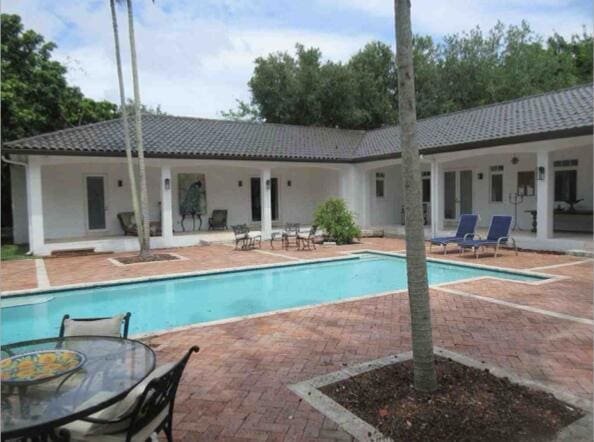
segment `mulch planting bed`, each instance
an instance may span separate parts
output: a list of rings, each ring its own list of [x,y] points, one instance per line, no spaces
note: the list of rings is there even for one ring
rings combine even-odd
[[[133,264],[153,262],[164,261],[178,260],[179,258],[170,254],[153,254],[146,257],[137,256],[127,257],[118,257],[114,259],[123,264]]]
[[[583,412],[556,399],[550,394],[514,384],[507,379],[494,376],[487,370],[476,369],[445,358],[435,358],[439,389],[432,394],[417,392],[412,385],[412,360],[393,364],[320,388],[322,392],[377,429],[386,436],[403,441],[540,441],[553,438],[558,431],[583,416]]]

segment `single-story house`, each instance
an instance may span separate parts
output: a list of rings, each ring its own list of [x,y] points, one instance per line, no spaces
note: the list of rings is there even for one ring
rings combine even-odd
[[[388,127],[369,131],[218,120],[160,115],[144,115],[143,128],[151,222],[160,223],[160,232],[151,239],[153,247],[196,245],[209,225],[206,220],[215,208],[227,210],[229,224],[256,224],[266,239],[274,228],[286,222],[311,223],[315,206],[333,195],[344,198],[362,227],[402,231],[404,220],[399,127]],[[515,228],[521,247],[564,250],[583,247],[584,241],[591,241],[593,197],[593,86],[584,85],[418,120],[418,138],[422,158],[423,202],[426,212],[427,236],[452,229],[461,213],[479,213],[481,227],[486,228],[493,214],[510,214],[516,217]],[[117,119],[12,141],[3,145],[3,161],[10,162],[15,242],[29,244],[33,254],[45,255],[57,250],[93,247],[96,251],[137,249],[136,238],[125,235],[116,215],[132,209],[121,121]]]

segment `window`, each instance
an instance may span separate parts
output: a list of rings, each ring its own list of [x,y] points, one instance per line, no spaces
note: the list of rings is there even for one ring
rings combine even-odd
[[[534,171],[519,171],[518,174],[518,187],[517,192],[519,195],[530,196],[535,196],[535,175]]]
[[[554,161],[554,167],[568,167],[577,166],[578,164],[578,160],[576,159],[571,159],[569,160],[562,160]]]
[[[431,175],[430,171],[422,171],[421,175],[422,179],[422,202],[426,203],[430,202],[431,198],[431,183],[430,179]]]
[[[490,192],[491,198],[491,202],[503,202],[503,166],[499,165],[500,166],[491,166],[491,187]]]
[[[431,201],[431,190],[430,179],[423,179],[422,182],[422,202],[427,203]]]
[[[379,198],[383,198],[384,196],[385,191],[384,187],[385,177],[384,173],[376,173],[375,187],[376,191],[376,197]]]
[[[252,221],[261,221],[261,181],[259,177],[254,177],[250,179],[251,189],[251,203]],[[278,199],[278,178],[273,177],[271,180],[271,208],[272,220],[278,220],[278,206],[279,208]]]
[[[555,171],[555,201],[575,201],[577,196],[577,170],[564,170],[560,171]]]

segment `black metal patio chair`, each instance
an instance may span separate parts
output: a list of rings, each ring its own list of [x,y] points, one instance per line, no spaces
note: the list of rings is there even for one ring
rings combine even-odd
[[[173,442],[173,415],[175,399],[180,380],[191,354],[199,352],[199,346],[193,346],[187,352],[182,359],[175,363],[165,364],[157,368],[144,380],[138,385],[121,401],[93,415],[62,427],[70,431],[71,441],[87,441],[91,442],[108,441],[122,441],[126,442],[152,440],[152,435],[163,431],[168,441]]]
[[[113,317],[85,318],[72,318],[67,314],[63,317],[60,328],[59,337],[77,336],[87,336],[91,335],[100,336],[109,336],[127,338],[131,313],[127,312],[126,314],[117,315]]]
[[[317,225],[312,225],[308,233],[297,233],[297,245],[298,249],[305,250],[311,250],[311,248],[316,249],[315,240],[318,227]]]
[[[249,227],[245,224],[231,226],[235,236],[235,249],[248,250],[256,247],[256,243],[261,249],[261,244],[262,238],[261,233],[257,231],[250,231]]]
[[[208,220],[208,230],[215,230],[219,229],[226,230],[227,228],[227,210],[219,209],[215,209],[217,210],[213,210],[212,215]]]

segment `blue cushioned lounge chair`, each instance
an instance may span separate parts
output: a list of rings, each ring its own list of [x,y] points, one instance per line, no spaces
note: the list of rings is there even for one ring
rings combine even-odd
[[[478,249],[490,246],[495,247],[495,258],[497,254],[501,245],[507,245],[511,242],[515,251],[516,255],[518,254],[515,239],[509,236],[509,232],[512,221],[512,216],[504,215],[496,215],[492,217],[486,239],[466,240],[459,243],[460,253],[461,253],[467,248],[472,248],[476,258],[478,258]]]
[[[432,238],[430,242],[430,248],[430,253],[433,245],[441,245],[443,248],[444,255],[447,254],[447,245],[451,243],[453,244],[457,244],[465,240],[474,238],[475,230],[478,220],[478,215],[470,214],[464,214],[460,216],[458,224],[457,230],[454,236]]]

